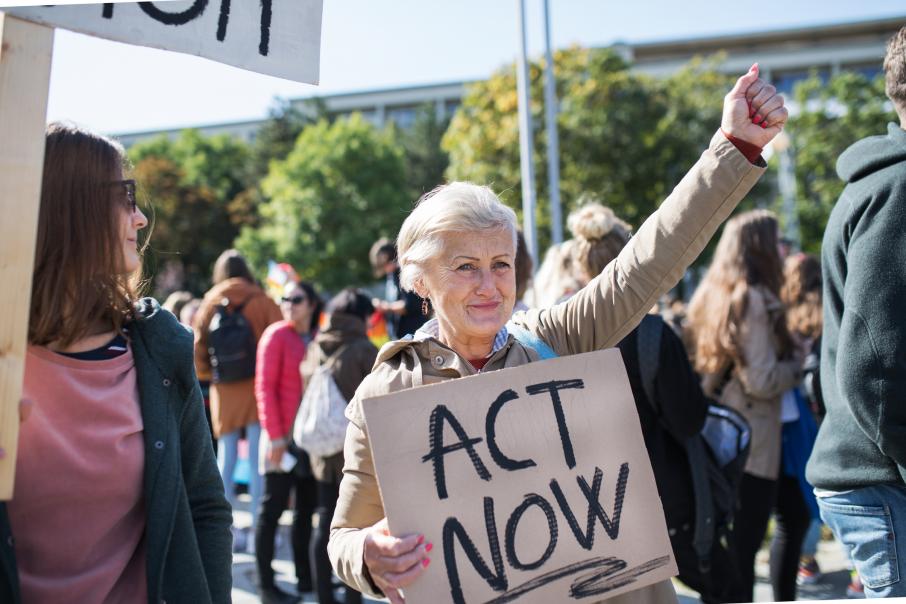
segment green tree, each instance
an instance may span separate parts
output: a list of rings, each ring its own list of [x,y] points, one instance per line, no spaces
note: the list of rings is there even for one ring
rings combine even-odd
[[[883,75],[870,80],[860,73],[842,72],[824,83],[816,74],[795,87],[794,95],[800,110],[790,121],[786,130],[790,137],[797,185],[797,209],[804,250],[814,253],[820,253],[823,232],[830,213],[845,185],[837,175],[835,166],[838,156],[851,144],[868,136],[886,134],[886,122],[898,120],[885,94]]]
[[[612,207],[618,215],[636,226],[651,213],[692,165],[719,125],[723,97],[733,81],[715,71],[711,62],[696,61],[664,81],[631,72],[627,63],[610,49],[571,48],[554,53],[557,95],[559,100],[558,129],[560,140],[561,196],[565,215],[589,195]],[[443,147],[451,154],[447,177],[488,184],[501,194],[501,198],[521,214],[521,182],[519,158],[518,104],[514,69],[510,65],[471,87],[443,139]],[[547,146],[543,107],[543,64],[530,63],[531,104],[538,215],[537,220],[541,251],[549,244],[549,193],[547,183]]]
[[[213,190],[208,187],[188,184],[182,169],[173,159],[149,154],[134,165],[135,178],[142,184],[142,190],[152,201],[153,228],[145,264],[146,275],[152,280],[155,295],[162,298],[172,291],[186,288],[199,296],[210,284],[211,269],[216,258],[223,250],[229,248],[235,235],[235,228],[231,224],[228,215]]]
[[[252,159],[250,165],[252,171],[251,180],[257,184],[267,176],[271,161],[284,159],[294,147],[296,140],[304,128],[328,117],[326,107],[321,99],[313,99],[302,105],[278,97],[268,112],[268,117],[256,134],[255,139],[251,146]]]
[[[150,201],[155,223],[148,268],[155,285],[155,293],[161,297],[174,289],[187,288],[197,294],[208,288],[212,264],[219,253],[230,246],[239,232],[240,225],[254,221],[255,208],[243,202],[245,192],[250,186],[245,168],[250,156],[248,147],[240,141],[228,136],[204,137],[196,130],[185,130],[173,141],[164,136],[136,145],[128,151],[144,197]]]
[[[449,156],[440,143],[450,123],[449,118],[438,116],[435,104],[427,103],[418,108],[414,122],[410,128],[405,130],[394,129],[404,153],[408,196],[413,202],[427,192],[444,182],[444,174],[449,164]]]
[[[389,131],[380,132],[358,115],[329,124],[325,119],[304,129],[285,160],[272,162],[269,174],[261,185],[267,200],[260,208],[261,222],[257,229],[245,227],[236,244],[256,266],[261,267],[270,259],[290,262],[303,278],[316,281],[326,288],[335,290],[345,286],[365,283],[373,280],[368,259],[369,246],[380,236],[395,234],[412,203],[407,197],[403,153]]]

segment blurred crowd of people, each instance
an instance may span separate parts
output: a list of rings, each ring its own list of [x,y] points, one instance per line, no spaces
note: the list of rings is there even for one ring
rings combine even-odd
[[[845,547],[858,573],[850,590],[872,597],[902,595],[906,501],[906,423],[904,413],[906,322],[900,300],[906,288],[906,57],[906,27],[890,41],[885,67],[888,94],[902,121],[885,135],[859,141],[839,159],[838,171],[848,185],[827,226],[821,259],[789,249],[775,215],[763,208],[736,214],[726,222],[710,262],[688,303],[667,295],[767,167],[760,154],[788,118],[781,97],[751,68],[725,97],[721,128],[683,181],[637,231],[599,201],[585,200],[567,218],[572,238],[549,249],[535,272],[514,214],[489,188],[463,182],[443,185],[421,198],[394,240],[375,241],[369,257],[379,283],[369,291],[348,287],[328,296],[306,280],[287,278],[275,300],[238,250],[224,250],[212,268],[212,286],[201,299],[176,291],[163,305],[138,295],[144,217],[121,145],[65,123],[48,125],[14,500],[0,504],[0,601],[227,602],[231,593],[231,550],[255,553],[259,594],[264,603],[290,603],[313,591],[321,604],[335,602],[334,573],[345,583],[344,602],[356,604],[363,592],[403,603],[401,592],[427,568],[433,544],[422,535],[392,535],[386,525],[360,406],[361,398],[615,345],[622,353],[682,581],[700,593],[704,603],[752,601],[756,556],[774,519],[770,548],[770,580],[775,600],[795,600],[797,583],[818,580],[815,552],[822,519]],[[737,473],[723,476],[729,492],[701,496],[695,448],[709,421],[718,416],[735,418],[740,430]],[[340,445],[318,455],[297,438],[297,419],[316,383],[348,409]],[[292,508],[291,540],[297,584],[291,594],[276,584],[273,563],[280,516]],[[246,461],[251,527],[235,526],[231,508],[238,504],[237,464]],[[619,596],[614,602],[662,602],[675,597],[668,580]],[[701,510],[714,520],[702,544]],[[386,332],[368,331],[378,321]]]

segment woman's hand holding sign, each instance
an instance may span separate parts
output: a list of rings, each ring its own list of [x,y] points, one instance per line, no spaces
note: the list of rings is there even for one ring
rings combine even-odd
[[[784,100],[772,85],[766,83],[758,77],[759,72],[756,62],[747,73],[740,77],[725,97],[721,125],[723,132],[729,136],[763,148],[781,131],[788,118],[788,111],[784,105]]]
[[[404,604],[405,600],[398,590],[411,584],[423,573],[430,563],[428,555],[432,548],[432,544],[426,542],[424,535],[412,534],[397,538],[390,534],[386,517],[368,529],[364,544],[364,561],[373,581],[393,604]]]

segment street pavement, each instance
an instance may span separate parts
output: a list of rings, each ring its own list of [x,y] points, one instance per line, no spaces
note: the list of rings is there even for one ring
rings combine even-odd
[[[842,549],[835,541],[820,541],[817,557],[823,576],[817,584],[799,587],[797,601],[846,599],[846,587],[850,580],[847,561]],[[233,604],[260,604],[256,588],[255,556],[247,552],[235,552],[233,556]],[[275,569],[278,586],[288,592],[295,593],[295,581],[290,542],[291,513],[285,512],[281,519],[276,551],[276,559],[273,564]],[[772,592],[768,579],[768,553],[764,548],[759,554],[756,563],[757,581],[755,591],[755,602],[773,602]],[[240,496],[240,504],[234,512],[234,524],[239,527],[249,527],[252,518],[247,510],[248,496]],[[695,604],[701,602],[696,593],[675,581],[680,604]],[[314,593],[306,593],[301,600],[304,604],[318,604]],[[342,589],[335,592],[337,602],[343,602]],[[383,602],[365,597],[364,603]],[[249,541],[254,539],[249,534]]]

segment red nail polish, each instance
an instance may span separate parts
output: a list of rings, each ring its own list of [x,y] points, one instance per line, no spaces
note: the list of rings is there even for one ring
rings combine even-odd
[[[767,122],[765,121],[766,122],[762,122],[761,127],[764,129],[768,128],[767,127]]]
[[[425,539],[424,535],[420,535],[417,540],[417,545],[421,545],[423,543]]]
[[[430,563],[430,559],[428,558],[426,558],[422,560],[422,565],[425,569],[426,568],[428,567]]]
[[[433,545],[432,543],[428,543],[425,547],[425,551],[428,552],[429,552],[433,549]]]

